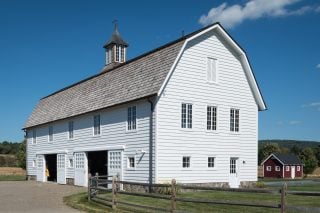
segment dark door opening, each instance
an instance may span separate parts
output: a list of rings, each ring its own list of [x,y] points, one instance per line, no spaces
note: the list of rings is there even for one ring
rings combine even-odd
[[[57,180],[57,155],[55,154],[49,154],[51,155],[47,155],[45,156],[46,164],[46,170],[47,168],[49,172],[49,176],[47,177],[47,181],[51,181],[56,182]],[[47,175],[47,172],[45,172],[45,175]]]
[[[108,152],[106,151],[96,151],[92,152],[88,152],[88,171],[91,176],[95,176],[97,173],[100,177],[100,175],[107,175],[108,173],[108,164],[107,166]]]

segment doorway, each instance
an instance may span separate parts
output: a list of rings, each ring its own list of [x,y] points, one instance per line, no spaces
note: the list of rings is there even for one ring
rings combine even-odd
[[[230,159],[230,169],[229,180],[229,184],[231,188],[237,188],[239,187],[238,172],[238,158],[234,157],[233,157],[231,158]]]
[[[44,168],[47,168],[49,172],[49,176],[47,177],[47,181],[49,181],[56,182],[57,180],[57,155],[55,154],[49,154],[51,155],[46,155],[45,157],[46,167]]]
[[[107,162],[108,156],[108,152],[106,151],[92,151],[94,152],[89,152],[87,153],[88,159],[88,172],[91,176],[95,176],[97,173],[99,176],[104,175],[108,175],[108,166]]]

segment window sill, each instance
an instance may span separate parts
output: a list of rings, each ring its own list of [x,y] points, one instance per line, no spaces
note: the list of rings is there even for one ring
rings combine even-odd
[[[137,131],[137,129],[133,130],[126,130],[126,133],[130,134],[131,133],[136,133]]]
[[[205,132],[209,134],[219,134],[219,131],[215,130],[207,130],[206,128]]]
[[[101,136],[101,134],[97,135],[92,135],[93,138],[100,138]]]
[[[210,85],[218,85],[220,84],[216,81],[208,81],[207,79],[206,83]]]
[[[241,134],[240,131],[236,132],[234,131],[230,131],[229,129],[229,134],[232,135],[240,135]]]

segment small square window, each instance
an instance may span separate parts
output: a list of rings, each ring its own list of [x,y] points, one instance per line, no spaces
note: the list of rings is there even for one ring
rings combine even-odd
[[[280,166],[275,166],[275,171],[280,171]]]
[[[128,168],[133,169],[135,168],[135,157],[128,157]]]
[[[266,169],[266,171],[271,171],[271,169],[272,171],[271,166],[267,166]]]
[[[215,166],[215,157],[208,157],[208,167],[210,168],[214,168]]]
[[[190,168],[190,156],[183,156],[182,161],[182,167],[185,168]]]
[[[286,166],[286,171],[290,171],[290,167],[288,166]]]

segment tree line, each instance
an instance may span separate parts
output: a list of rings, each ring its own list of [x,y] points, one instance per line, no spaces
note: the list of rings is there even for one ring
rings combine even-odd
[[[259,164],[267,157],[271,154],[273,153],[292,154],[297,156],[303,162],[304,166],[304,173],[309,174],[313,172],[319,165],[320,167],[320,143],[316,143],[315,145],[309,146],[311,147],[306,146],[307,142],[303,143],[304,142],[294,143],[289,146],[286,143],[286,146],[282,146],[282,142],[276,142],[272,141],[268,142],[265,141],[261,144],[259,144],[258,158]],[[302,144],[304,145],[299,145]]]
[[[23,140],[23,141],[19,143],[11,142],[6,141],[0,142],[0,154],[4,156],[2,156],[0,158],[0,166],[17,166],[25,169],[26,167],[26,140]],[[10,157],[6,157],[5,155],[11,155]],[[12,159],[12,155],[16,157]]]

